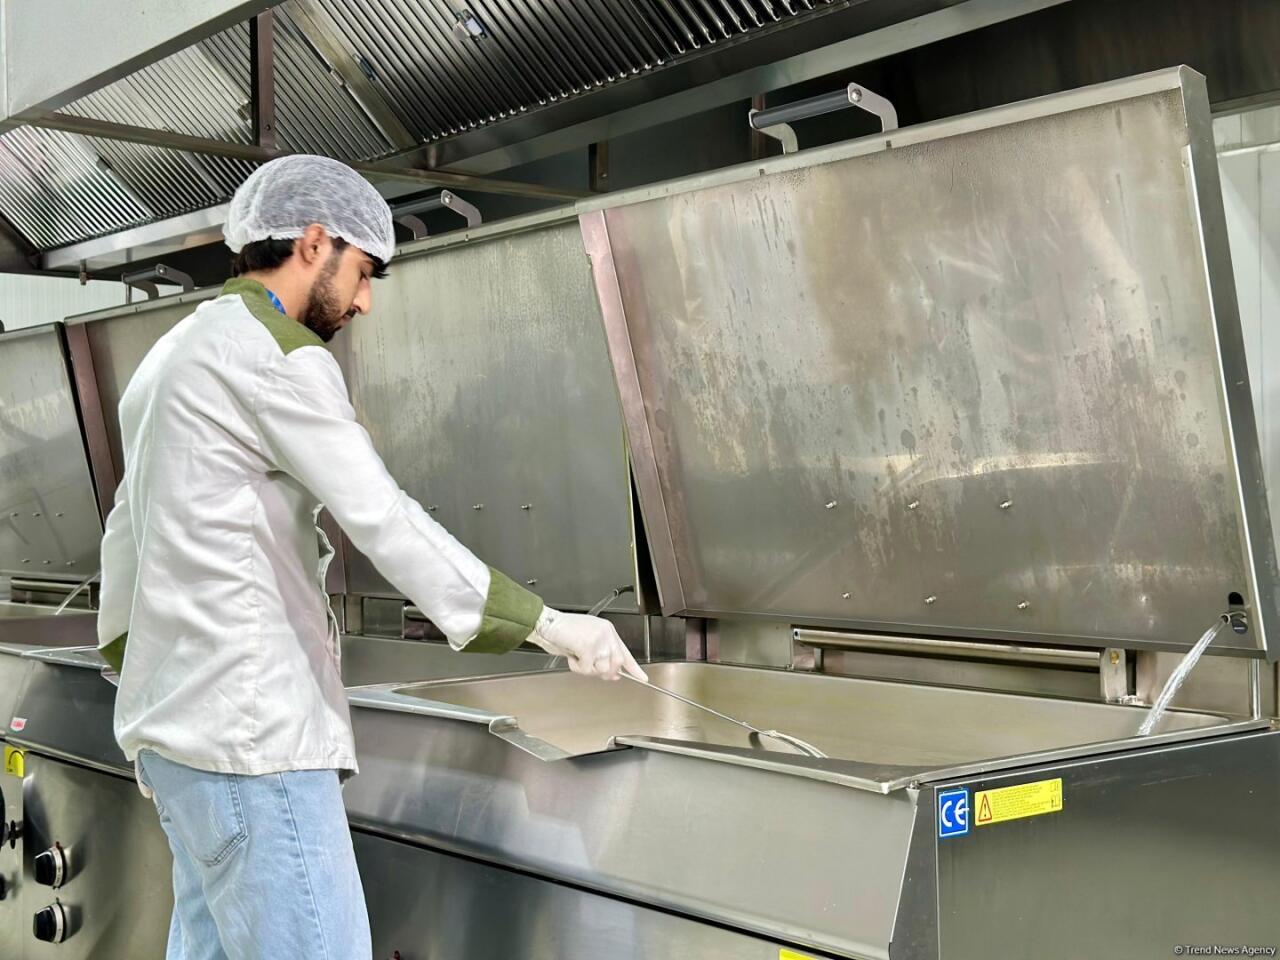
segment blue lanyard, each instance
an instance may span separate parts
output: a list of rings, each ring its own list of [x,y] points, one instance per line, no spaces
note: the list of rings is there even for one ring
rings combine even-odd
[[[280,300],[271,290],[267,289],[266,294],[273,307],[278,310],[282,314],[286,314],[285,308]]]

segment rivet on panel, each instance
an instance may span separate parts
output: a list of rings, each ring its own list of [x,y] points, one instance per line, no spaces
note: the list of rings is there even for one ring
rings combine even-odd
[[[429,505],[427,508],[428,512],[433,512],[431,513],[437,512],[439,508],[438,505]]]
[[[907,510],[916,510],[920,505],[920,500],[911,500],[907,505]]]
[[[35,512],[32,514],[33,518],[38,518],[42,516],[43,515],[39,512]]]
[[[938,599],[936,595],[928,595],[924,601],[926,605],[932,605],[936,603]]]
[[[66,561],[65,566],[70,567],[75,565],[75,561]]]
[[[1002,510],[1007,510],[1011,508],[1013,504],[1012,500],[1006,499],[999,504],[999,508]]]
[[[20,562],[24,564],[28,564],[31,562],[29,558],[23,558]]]
[[[484,509],[484,504],[476,504],[472,506],[474,511],[480,511]]]
[[[532,578],[527,580],[526,581],[526,585],[531,586],[535,586],[538,582],[538,578]]]
[[[1024,611],[1030,608],[1030,601],[1022,600],[1017,605],[1017,610]]]
[[[531,510],[532,506],[531,504],[522,504],[520,508],[523,511],[527,511]]]
[[[834,500],[825,503],[825,509],[830,510],[835,509],[839,503]]]
[[[843,592],[845,593],[842,593],[842,598],[847,600],[851,598],[851,593],[847,592]]]
[[[42,561],[42,565],[50,565],[51,561],[47,559],[46,559]]]
[[[62,512],[55,513],[55,517],[60,518],[64,517],[66,515]]]

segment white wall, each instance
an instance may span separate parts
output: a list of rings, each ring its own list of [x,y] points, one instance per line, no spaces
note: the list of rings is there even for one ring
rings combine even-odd
[[[124,304],[124,286],[117,281],[92,281],[82,287],[76,278],[13,275],[0,275],[0,320],[8,330],[64,319],[68,316]]]

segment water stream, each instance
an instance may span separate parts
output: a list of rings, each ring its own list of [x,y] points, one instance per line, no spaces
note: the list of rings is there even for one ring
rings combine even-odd
[[[1228,616],[1219,617],[1188,652],[1170,676],[1143,721],[1138,731],[1138,736],[1148,736],[1158,724],[1182,685],[1209,645],[1222,629],[1228,625]]]
[[[100,574],[96,571],[79,583],[66,597],[56,609],[54,613],[55,616],[62,614],[71,602]]]

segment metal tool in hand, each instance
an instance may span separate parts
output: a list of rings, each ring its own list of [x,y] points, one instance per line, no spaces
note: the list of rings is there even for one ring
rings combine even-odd
[[[601,612],[615,600],[622,595],[634,591],[634,587],[630,585],[624,585],[615,588],[605,597],[590,608],[587,613],[588,616],[599,616]]]
[[[623,585],[613,589],[610,593],[587,611],[587,616],[597,617],[606,607],[623,594],[635,591],[632,585]],[[543,669],[548,670],[558,669],[564,660],[563,656],[558,655],[550,657]]]
[[[718,718],[741,727],[760,737],[765,737],[787,743],[807,755],[817,758],[826,758],[825,754],[810,744],[796,737],[773,730],[762,730],[752,725],[729,716],[686,697],[671,690],[637,678],[624,672],[620,675],[631,681],[693,707],[711,714]],[[631,591],[634,588],[628,585],[616,588],[588,611],[588,615],[597,616],[621,594]]]
[[[639,679],[625,673],[621,675],[631,681],[713,715],[718,718],[741,727],[760,737],[765,737],[787,743],[809,756],[816,758],[826,758],[826,754],[800,738],[774,730],[762,730],[746,722],[727,715],[666,688]]]

